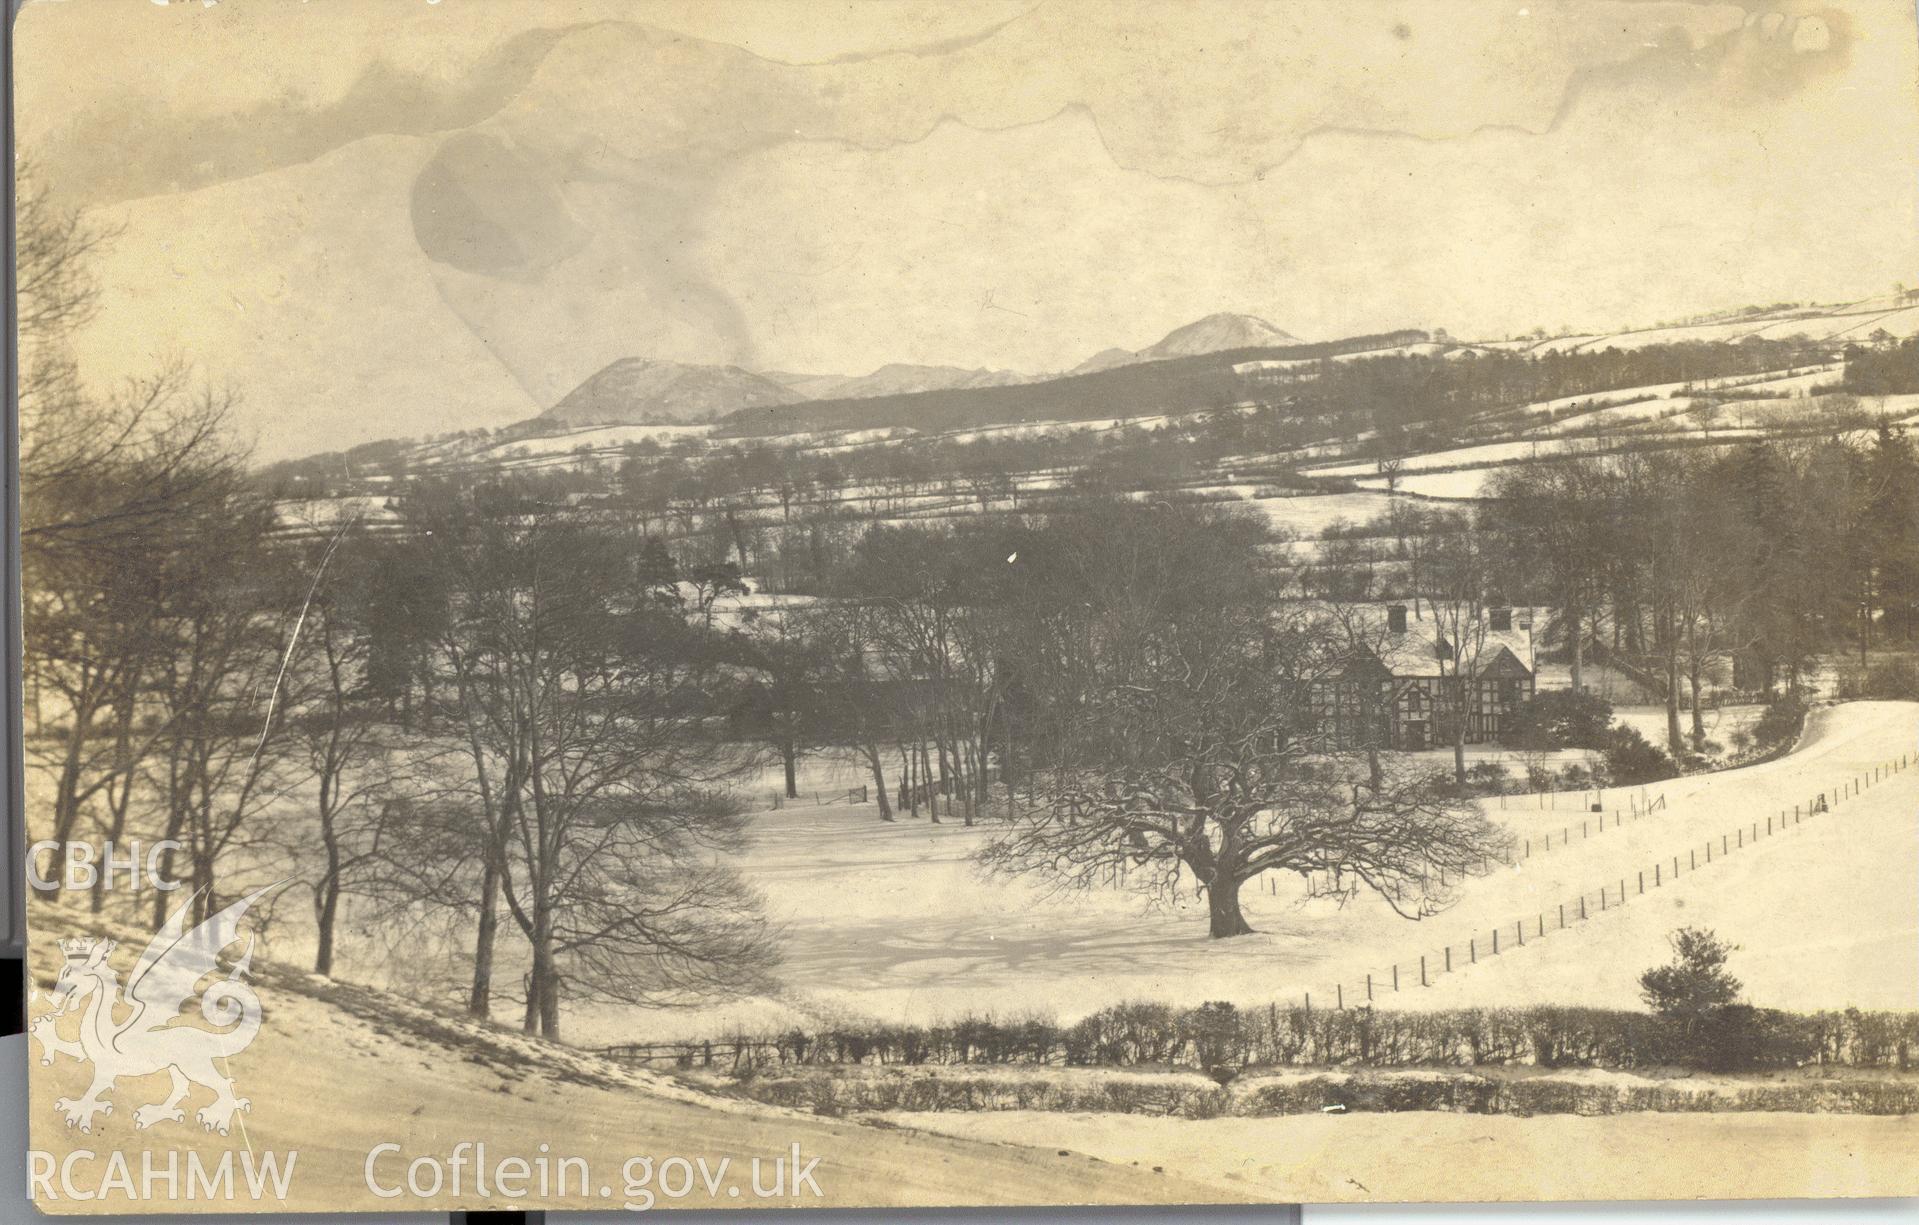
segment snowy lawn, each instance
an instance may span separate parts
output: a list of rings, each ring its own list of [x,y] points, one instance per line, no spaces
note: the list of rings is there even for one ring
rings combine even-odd
[[[138,1178],[145,1152],[159,1171],[179,1161],[181,1195],[187,1183],[186,1149],[211,1168],[226,1153],[298,1153],[284,1200],[268,1198],[275,1212],[381,1212],[380,1221],[427,1204],[376,1197],[364,1178],[370,1150],[381,1143],[401,1146],[379,1157],[374,1173],[384,1186],[403,1185],[409,1159],[428,1156],[444,1163],[460,1142],[484,1144],[489,1160],[584,1158],[590,1178],[582,1195],[577,1164],[567,1194],[533,1206],[618,1210],[625,1199],[623,1166],[633,1156],[730,1162],[728,1182],[748,1186],[752,1159],[772,1160],[799,1144],[805,1157],[821,1159],[815,1176],[822,1193],[763,1200],[708,1193],[701,1182],[677,1206],[881,1207],[992,1204],[1205,1202],[1252,1198],[1245,1189],[1063,1156],[1047,1136],[1039,1148],[949,1139],[711,1096],[669,1080],[521,1036],[511,1029],[433,1014],[395,998],[272,968],[258,982],[264,1020],[256,1040],[227,1065],[251,1107],[229,1137],[206,1132],[190,1120],[212,1093],[197,1088],[184,1103],[188,1121],[135,1130],[132,1109],[167,1096],[165,1075],[123,1079],[109,1096],[119,1107],[87,1134],[65,1128],[53,1102],[85,1091],[89,1069],[65,1056],[43,1069],[33,1048],[27,1107],[32,1145],[59,1160],[80,1149],[101,1155],[80,1160],[78,1183],[101,1177],[107,1152],[120,1153]],[[35,907],[35,982],[44,988],[60,960],[52,939],[88,926]],[[46,1212],[209,1211],[208,1203],[144,1201],[104,1193],[100,1201],[44,1203]],[[475,1196],[469,1164],[463,1194],[438,1200],[435,1208],[526,1208],[527,1202]],[[212,1211],[253,1209],[238,1167],[233,1178],[243,1197]]]
[[[1013,1144],[1040,1134],[1062,1147],[1117,1165],[1133,1164],[1240,1188],[1263,1201],[1308,1203],[1423,1200],[1713,1198],[1896,1195],[1918,1192],[1919,1118],[1799,1114],[1647,1113],[1589,1118],[1558,1114],[1524,1118],[1420,1112],[1191,1120],[1113,1114],[1008,1112],[888,1115],[900,1127]]]
[[[1730,751],[1732,747],[1732,738],[1737,731],[1750,731],[1763,715],[1765,708],[1762,704],[1742,704],[1704,710],[1701,715],[1706,737]],[[1616,705],[1614,711],[1615,720],[1622,725],[1635,728],[1652,744],[1663,747],[1667,744],[1667,719],[1665,706],[1656,704]],[[1682,707],[1680,717],[1682,734],[1691,735],[1691,710]]]
[[[1413,472],[1400,475],[1391,485],[1399,492],[1427,498],[1452,499],[1475,499],[1481,496],[1486,484],[1500,468],[1494,467],[1481,467],[1450,472],[1434,473]],[[1355,478],[1362,488],[1383,493],[1388,491],[1389,478],[1381,476]]]
[[[1265,516],[1272,525],[1299,537],[1315,537],[1337,522],[1356,526],[1370,521],[1386,513],[1397,499],[1390,494],[1366,492],[1362,493],[1341,493],[1252,499],[1248,505]]]
[[[1919,939],[1915,939],[1914,898],[1919,895],[1919,767],[1896,775],[1811,822],[1731,854],[1654,891],[1652,867],[1776,813],[1915,748],[1919,705],[1861,702],[1814,713],[1800,750],[1776,762],[1602,796],[1605,813],[1578,812],[1583,796],[1487,803],[1520,842],[1521,862],[1466,881],[1449,911],[1414,924],[1369,895],[1345,904],[1304,900],[1298,878],[1251,882],[1242,894],[1255,934],[1218,942],[1205,936],[1205,902],[1190,889],[1163,906],[1122,888],[1051,895],[1040,881],[981,878],[969,858],[989,831],[907,818],[883,825],[872,805],[790,809],[760,815],[755,843],[739,865],[787,931],[784,996],[684,1013],[592,1012],[572,1026],[578,1041],[668,1038],[860,1016],[924,1022],[972,1013],[1049,1014],[1065,1022],[1118,1000],[1296,1002],[1310,990],[1316,1006],[1360,997],[1369,971],[1382,1004],[1398,964],[1404,1006],[1465,1006],[1523,1001],[1637,1006],[1636,974],[1665,958],[1664,935],[1682,922],[1705,921],[1750,950],[1735,962],[1755,1003],[1788,1007],[1919,1008]],[[1581,930],[1536,938],[1536,918],[1585,893],[1594,899],[1603,884],[1613,892],[1606,914]],[[1502,961],[1465,973],[1467,940],[1488,951],[1490,932],[1526,916],[1527,948],[1502,947]],[[1616,907],[1621,878],[1632,888],[1644,869],[1650,895]],[[1422,952],[1435,988],[1414,990]],[[1438,972],[1450,945],[1460,972],[1448,979]],[[1666,803],[1653,815],[1634,817],[1663,794]]]

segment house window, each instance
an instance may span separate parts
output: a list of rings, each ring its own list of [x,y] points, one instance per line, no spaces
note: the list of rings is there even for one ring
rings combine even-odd
[[[1387,610],[1389,631],[1395,633],[1404,633],[1407,629],[1407,608],[1402,605],[1391,605]]]
[[[1493,632],[1510,632],[1512,628],[1512,610],[1508,608],[1493,608],[1490,614],[1490,627]]]

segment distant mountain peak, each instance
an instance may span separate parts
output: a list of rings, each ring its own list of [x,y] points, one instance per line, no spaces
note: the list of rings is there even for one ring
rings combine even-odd
[[[805,375],[768,372],[767,377],[789,388],[795,396],[807,399],[855,399],[933,390],[1004,385],[1027,381],[1030,377],[1012,371],[896,362],[884,364],[864,376]]]
[[[634,424],[657,420],[678,422],[710,420],[740,409],[785,404],[801,398],[785,386],[737,366],[697,365],[664,360],[631,357],[615,360],[588,378],[539,418],[565,425]]]
[[[1275,347],[1302,343],[1299,338],[1256,316],[1229,312],[1218,312],[1173,330],[1155,344],[1137,351],[1109,347],[1069,371],[1074,374],[1091,373],[1137,362],[1199,355],[1242,348]]]
[[[1297,337],[1256,316],[1221,311],[1174,330],[1141,354],[1156,357],[1190,356],[1239,348],[1301,344]]]

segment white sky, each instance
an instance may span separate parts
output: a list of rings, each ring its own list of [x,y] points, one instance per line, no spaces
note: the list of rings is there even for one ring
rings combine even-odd
[[[1247,311],[1311,339],[1403,326],[1443,326],[1462,336],[1630,325],[1747,303],[1855,298],[1915,279],[1916,47],[1905,0],[1828,4],[1378,2],[622,3],[606,0],[104,3],[29,3],[19,22],[18,130],[53,185],[126,229],[103,271],[110,293],[83,355],[102,381],[175,351],[243,391],[264,453],[290,453],[360,437],[506,421],[547,406],[604,363],[626,355],[858,374],[891,360],[1057,370],[1112,344],[1136,347],[1214,310]]]

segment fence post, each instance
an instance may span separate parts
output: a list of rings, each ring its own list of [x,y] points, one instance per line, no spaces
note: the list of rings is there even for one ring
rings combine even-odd
[[[1580,918],[1584,922],[1587,918],[1586,902],[1583,893],[1579,902]]]
[[[1565,927],[1565,908],[1563,903],[1558,904],[1559,928],[1562,929]]]
[[[1492,933],[1492,953],[1496,956],[1499,952],[1499,940],[1498,929],[1494,929]]]
[[[1366,976],[1366,996],[1369,1003],[1373,1001],[1373,977],[1369,971]]]
[[[1427,977],[1426,956],[1421,954],[1420,961],[1420,974],[1421,986],[1425,987],[1429,985]]]
[[[1444,968],[1445,972],[1450,973],[1452,969],[1451,950],[1449,944],[1444,951]]]
[[[1469,937],[1469,953],[1470,963],[1476,964],[1476,935]]]
[[[1644,892],[1643,870],[1638,871],[1638,891],[1642,896]]]
[[[1399,968],[1395,962],[1392,968],[1393,989],[1396,993],[1399,989]]]
[[[1523,920],[1516,920],[1516,932],[1517,944],[1522,947],[1524,943],[1523,926]]]

